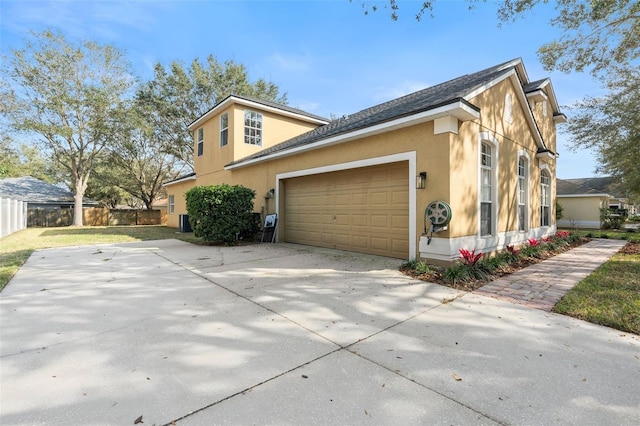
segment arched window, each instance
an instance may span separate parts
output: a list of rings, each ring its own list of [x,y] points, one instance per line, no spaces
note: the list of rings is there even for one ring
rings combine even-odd
[[[524,156],[520,156],[518,160],[518,176],[517,189],[518,193],[517,197],[518,205],[518,230],[523,232],[527,230],[528,226],[528,159]]]
[[[492,145],[486,142],[481,142],[481,151],[480,166],[481,170],[480,181],[480,236],[492,235],[494,226],[494,187],[494,155]]]
[[[543,227],[550,226],[550,216],[551,210],[550,203],[551,199],[550,182],[551,181],[549,173],[545,170],[542,170],[540,182],[541,186],[541,226]]]

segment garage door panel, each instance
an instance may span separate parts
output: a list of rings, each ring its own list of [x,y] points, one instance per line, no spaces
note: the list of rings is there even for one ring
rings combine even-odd
[[[285,230],[285,241],[403,258],[408,258],[409,187],[408,162],[396,163],[344,171],[307,176],[286,180],[284,186],[285,212],[283,226]]]

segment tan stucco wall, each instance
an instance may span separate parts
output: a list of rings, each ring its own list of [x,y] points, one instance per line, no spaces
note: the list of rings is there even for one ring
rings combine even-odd
[[[551,225],[555,224],[555,160],[545,163],[536,158],[537,146],[526,118],[521,100],[511,79],[506,79],[469,101],[481,109],[481,118],[459,124],[458,134],[446,133],[435,135],[433,121],[362,138],[232,170],[222,170],[226,164],[315,127],[286,118],[279,119],[271,113],[263,111],[263,147],[252,147],[243,143],[244,106],[231,107],[229,143],[229,153],[219,152],[218,115],[205,123],[205,156],[196,161],[197,185],[207,185],[223,183],[241,184],[256,191],[254,211],[265,213],[276,211],[275,198],[265,198],[266,192],[273,188],[280,194],[286,189],[286,181],[281,181],[281,187],[276,188],[276,176],[280,174],[401,153],[415,153],[417,172],[426,171],[428,176],[425,190],[416,190],[415,238],[418,245],[424,226],[423,220],[425,207],[432,201],[441,200],[447,201],[452,206],[453,218],[448,230],[437,234],[438,238],[479,238],[479,161],[480,135],[485,134],[498,144],[497,183],[497,234],[517,232],[517,166],[519,153],[526,153],[529,159],[528,182],[529,230],[540,228],[540,183],[541,165],[546,164],[551,176]],[[177,224],[177,215],[185,212],[179,185],[167,187],[169,194],[176,194],[176,213],[167,222]],[[504,98],[510,92],[513,100],[513,119],[511,124],[504,121]],[[280,227],[280,237],[284,238],[285,227]],[[551,132],[555,144],[555,129],[549,126]],[[207,134],[213,135],[213,142],[207,138]],[[280,220],[286,222],[286,217],[281,216]],[[412,183],[416,176],[409,176]]]
[[[485,133],[497,142],[498,146],[497,200],[498,204],[497,229],[499,233],[517,230],[517,169],[519,153],[526,152],[529,159],[528,179],[529,189],[529,218],[528,229],[540,227],[540,184],[541,166],[547,163],[552,180],[551,211],[551,224],[555,223],[555,207],[553,201],[555,197],[555,162],[546,163],[536,158],[537,146],[532,136],[529,124],[526,120],[524,111],[511,80],[507,79],[500,83],[490,90],[482,93],[470,101],[481,108],[481,119],[462,123],[458,135],[452,135],[451,162],[452,187],[450,199],[452,206],[458,206],[455,210],[463,214],[451,226],[451,236],[456,237],[478,233],[479,209],[478,195],[480,134]],[[513,101],[512,123],[504,121],[504,100],[507,93],[511,94]]]
[[[194,167],[198,174],[199,179],[204,178],[206,182],[215,183],[220,178],[217,174],[225,165],[258,152],[264,149],[316,128],[318,125],[288,117],[278,117],[274,113],[254,108],[246,108],[241,105],[232,105],[213,116],[193,131],[194,149],[195,156]],[[263,118],[262,146],[257,146],[244,143],[244,109],[248,109],[261,113]],[[229,113],[229,124],[228,145],[220,147],[220,116],[225,113]],[[200,128],[204,128],[204,147],[202,156],[197,156],[197,133]]]
[[[599,209],[607,206],[606,199],[598,196],[596,197],[562,197],[558,198],[558,202],[563,208],[563,216],[561,220],[565,226],[590,227],[599,227],[600,217],[600,213]]]
[[[179,226],[179,214],[187,214],[186,205],[185,193],[197,184],[195,180],[189,180],[187,181],[181,182],[167,186],[166,188],[168,196],[174,195],[174,213],[167,213],[166,225],[169,227],[178,228]]]

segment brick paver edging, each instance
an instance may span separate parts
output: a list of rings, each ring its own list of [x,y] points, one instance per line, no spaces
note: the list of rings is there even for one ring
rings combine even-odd
[[[594,239],[589,242],[566,252],[525,268],[514,273],[497,279],[474,291],[477,294],[511,302],[547,311],[551,311],[557,302],[572,288],[580,281],[589,275],[626,245],[626,241],[605,239]]]

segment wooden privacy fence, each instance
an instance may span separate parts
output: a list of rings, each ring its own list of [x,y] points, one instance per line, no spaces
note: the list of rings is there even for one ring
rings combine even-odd
[[[141,210],[119,209],[111,209],[95,207],[85,207],[83,210],[83,223],[87,226],[107,226],[130,225],[161,225],[166,224],[166,214],[161,210]],[[73,224],[73,208],[56,209],[38,208],[30,208],[27,212],[27,227],[48,227],[69,226]]]
[[[0,197],[0,238],[8,235],[12,233],[26,228],[27,224],[27,203],[22,201],[8,198]]]

